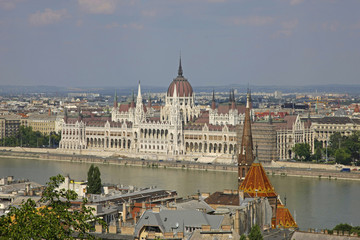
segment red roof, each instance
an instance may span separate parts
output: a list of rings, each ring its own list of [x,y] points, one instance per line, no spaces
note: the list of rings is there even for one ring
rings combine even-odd
[[[275,227],[291,228],[298,228],[298,226],[294,220],[289,210],[283,205],[279,204],[277,205],[276,218],[276,226],[272,226]]]
[[[240,186],[239,189],[247,193],[252,197],[277,197],[277,194],[268,177],[264,169],[261,164],[262,163],[253,163],[250,168],[244,180]]]
[[[179,76],[177,78],[173,80],[169,87],[166,95],[172,97],[174,92],[174,87],[176,84],[177,96],[180,97],[189,97],[193,95],[193,91],[192,87],[185,77]]]
[[[227,105],[227,104],[225,105],[219,105],[217,109],[218,110],[218,114],[228,114],[231,109],[231,105]],[[246,107],[246,106],[241,105],[237,105],[236,104],[235,109],[237,109],[239,113],[243,113],[244,115]]]

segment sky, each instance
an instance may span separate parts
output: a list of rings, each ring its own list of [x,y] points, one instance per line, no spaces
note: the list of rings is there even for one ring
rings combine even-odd
[[[245,84],[267,86],[298,86],[320,84],[360,84],[360,1],[354,0],[156,0],[0,0],[0,85],[43,85],[67,87],[112,87],[117,88],[135,86],[139,80],[144,86],[168,86],[177,75],[178,63],[181,56],[184,75],[190,82],[192,86],[221,86],[235,84]]]

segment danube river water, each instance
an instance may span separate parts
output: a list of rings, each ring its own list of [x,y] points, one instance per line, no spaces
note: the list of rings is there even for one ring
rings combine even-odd
[[[339,223],[347,223],[360,227],[360,181],[338,180],[319,179],[315,178],[269,176],[272,183],[284,203],[286,195],[286,203],[301,229],[315,228],[319,229],[332,228]],[[202,192],[209,192],[220,191],[224,189],[236,189],[237,185],[237,178],[236,173],[228,172],[199,171],[191,170],[172,169],[137,167],[121,166],[100,164],[99,167],[103,183],[109,183],[129,185],[134,185],[138,187],[143,187],[156,186],[159,188],[176,190],[180,196],[185,196],[197,193],[198,189]],[[44,184],[49,180],[49,177],[59,174],[67,175],[76,180],[86,180],[88,171],[90,164],[84,163],[76,163],[53,161],[46,161],[27,159],[0,158],[0,177],[11,175],[18,179],[28,179],[39,183]]]

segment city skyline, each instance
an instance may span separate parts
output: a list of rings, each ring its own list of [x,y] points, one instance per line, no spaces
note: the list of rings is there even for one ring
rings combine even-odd
[[[267,86],[299,86],[319,84],[357,84],[360,70],[357,66],[360,61],[360,49],[356,48],[360,38],[360,18],[357,13],[360,3],[356,1],[333,1],[277,0],[262,2],[222,0],[172,1],[157,1],[145,2],[134,0],[87,0],[51,2],[42,0],[34,2],[26,0],[0,0],[0,85],[44,85],[68,87],[132,86],[140,80],[146,86],[167,86],[176,77],[180,51],[185,76],[193,86],[217,86],[233,84]]]

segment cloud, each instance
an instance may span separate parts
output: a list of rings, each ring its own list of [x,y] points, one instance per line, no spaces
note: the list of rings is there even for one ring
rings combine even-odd
[[[116,0],[78,0],[78,4],[81,10],[87,13],[94,14],[113,14],[116,9]]]
[[[157,15],[157,11],[155,10],[144,10],[141,12],[142,16],[149,17],[156,17]]]
[[[105,28],[109,29],[116,28],[120,26],[117,22],[115,22],[105,25]]]
[[[282,29],[276,32],[272,35],[272,38],[277,38],[283,36],[288,37],[292,35],[293,31],[297,26],[298,25],[298,21],[296,18],[295,20],[285,21],[284,21],[281,23]]]
[[[223,3],[227,1],[228,0],[207,0],[207,2],[216,3]]]
[[[47,25],[59,22],[60,21],[69,16],[69,15],[66,9],[54,10],[48,8],[41,12],[39,11],[35,13],[30,15],[28,19],[29,23],[34,26],[38,26]]]
[[[24,1],[25,0],[0,0],[0,8],[4,9],[5,10],[11,10],[15,8],[17,3]]]
[[[360,29],[360,21],[354,24],[350,25],[350,29]]]
[[[303,2],[305,1],[303,0],[290,0],[290,5],[297,5],[302,3]]]
[[[236,25],[240,25],[257,26],[261,26],[265,25],[270,24],[274,21],[274,18],[273,17],[255,16],[250,16],[245,18],[241,17],[232,18],[231,20],[232,24]]]
[[[145,27],[141,24],[135,23],[131,23],[129,24],[123,24],[122,27],[125,28],[140,30],[141,30]]]
[[[335,21],[330,23],[328,22],[322,24],[322,28],[327,31],[336,32],[340,25],[339,22]]]
[[[17,3],[19,3],[24,1],[26,0],[0,0],[0,8],[7,10],[11,10],[15,8]]]

